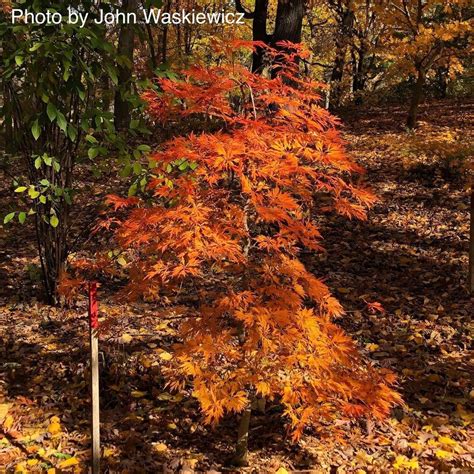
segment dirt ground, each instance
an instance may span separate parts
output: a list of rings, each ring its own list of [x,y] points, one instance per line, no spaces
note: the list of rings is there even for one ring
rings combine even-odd
[[[472,336],[474,301],[466,291],[469,226],[469,200],[461,165],[472,158],[474,103],[437,102],[422,106],[419,130],[410,134],[403,129],[404,109],[396,106],[343,111],[344,132],[351,154],[368,170],[365,178],[381,199],[365,223],[340,219],[320,220],[326,253],[303,255],[308,267],[327,282],[348,312],[339,322],[359,343],[364,353],[379,366],[391,368],[399,375],[399,389],[407,405],[396,409],[385,423],[340,423],[348,435],[344,444],[309,432],[299,444],[292,445],[281,422],[278,406],[253,416],[250,434],[250,466],[241,471],[258,473],[313,472],[474,472],[473,444],[474,402]],[[87,472],[89,451],[88,340],[85,297],[70,309],[51,309],[40,302],[33,229],[30,225],[0,228],[0,472]],[[156,316],[153,306],[116,304],[105,286],[101,292],[101,315],[116,322],[101,338],[101,411],[104,472],[150,473],[169,472],[237,472],[225,466],[236,437],[236,419],[229,419],[215,429],[204,427],[194,399],[166,392],[160,367],[174,338],[172,313],[164,319]],[[76,219],[79,229],[92,222],[106,190],[99,183],[84,178]],[[0,207],[7,210],[13,199],[7,178],[0,183]],[[87,249],[95,246],[93,237],[83,244],[82,237],[77,241]]]

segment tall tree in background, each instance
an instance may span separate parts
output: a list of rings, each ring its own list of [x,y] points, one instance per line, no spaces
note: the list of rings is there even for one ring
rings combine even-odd
[[[241,0],[235,0],[236,8],[238,12],[243,13],[246,19],[252,19],[252,37],[253,41],[262,42],[268,45],[269,39],[267,32],[268,5],[269,0],[255,0],[254,11],[247,11],[242,5]],[[264,64],[264,48],[256,47],[253,53],[252,62],[252,72],[261,72]]]
[[[342,93],[342,82],[346,60],[347,51],[352,39],[353,31],[354,17],[353,2],[350,0],[328,0],[328,4],[335,15],[337,28],[335,39],[335,48],[336,50],[334,64],[330,79],[330,108],[339,107]]]
[[[119,33],[117,50],[118,70],[118,81],[119,87],[115,94],[114,106],[115,122],[115,127],[119,130],[128,129],[131,121],[131,103],[129,99],[130,91],[132,86],[134,58],[135,28],[134,24],[123,24],[120,29]],[[138,0],[123,0],[122,11],[126,13],[137,12],[138,6]]]
[[[235,0],[236,10],[244,14],[245,18],[253,20],[252,37],[253,41],[259,41],[277,48],[281,48],[280,43],[284,42],[288,42],[296,44],[301,42],[302,36],[303,16],[304,18],[306,0],[278,0],[274,31],[271,35],[267,33],[268,8],[269,4],[268,0],[256,0],[254,10],[250,11],[246,10],[242,5],[241,0]],[[264,48],[258,46],[253,53],[252,72],[262,72],[264,64]]]
[[[355,2],[354,13],[354,21],[352,26],[351,43],[350,49],[352,65],[352,93],[358,103],[360,103],[362,99],[358,93],[364,91],[369,85],[370,76],[377,77],[377,71],[376,65],[377,59],[377,49],[380,43],[380,39],[386,28],[385,24],[379,19],[374,0],[359,0]]]
[[[453,63],[453,57],[460,48],[466,46],[467,37],[471,27],[469,20],[473,14],[468,10],[469,0],[451,0],[443,2],[439,0],[394,0],[389,2],[379,1],[379,11],[385,23],[390,26],[390,39],[386,45],[387,56],[394,61],[396,67],[403,69],[414,76],[414,84],[406,123],[408,128],[412,129],[416,127],[418,110],[427,76],[432,67],[448,59]]]
[[[305,0],[279,0],[278,3],[275,24],[275,29],[272,38],[272,44],[276,46],[279,42],[286,41],[293,43],[300,43],[302,39],[302,30],[303,18],[305,11]]]

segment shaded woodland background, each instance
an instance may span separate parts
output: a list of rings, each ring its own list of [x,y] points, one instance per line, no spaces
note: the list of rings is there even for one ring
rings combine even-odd
[[[231,467],[237,438],[238,416],[230,415],[214,428],[203,424],[197,401],[187,391],[175,393],[166,386],[162,368],[173,354],[182,307],[197,297],[189,294],[165,309],[148,301],[126,302],[115,297],[121,279],[102,279],[100,309],[105,329],[101,335],[101,373],[103,469],[112,472],[325,472],[466,472],[473,470],[472,295],[474,289],[472,205],[472,156],[473,130],[471,4],[463,1],[264,0],[225,2],[173,1],[67,2],[94,12],[99,7],[133,11],[157,6],[164,11],[212,9],[245,13],[246,25],[91,26],[85,29],[25,25],[12,29],[8,12],[15,2],[1,1],[2,115],[0,266],[0,466],[7,472],[87,472],[89,457],[88,334],[86,296],[71,286],[59,293],[61,278],[77,258],[93,258],[98,251],[111,250],[112,258],[120,259],[110,241],[92,231],[104,216],[106,195],[142,196],[150,175],[149,154],[171,137],[196,130],[202,124],[190,118],[185,131],[174,124],[151,120],[142,94],[157,87],[156,78],[175,79],[186,66],[224,64],[227,58],[215,48],[216,40],[255,40],[277,49],[283,40],[303,44],[310,54],[299,61],[300,75],[319,82],[320,106],[340,118],[342,134],[351,157],[367,170],[363,178],[380,199],[364,222],[324,214],[318,218],[324,252],[302,251],[301,259],[309,271],[322,278],[347,312],[335,321],[357,341],[364,358],[399,375],[398,390],[407,404],[394,409],[384,422],[340,419],[332,422],[345,435],[340,438],[309,428],[298,443],[292,443],[277,403],[252,412],[246,467]],[[275,74],[262,46],[253,53],[236,51],[237,62],[264,79]],[[39,11],[54,7],[63,12],[67,4],[27,0],[20,7]]]

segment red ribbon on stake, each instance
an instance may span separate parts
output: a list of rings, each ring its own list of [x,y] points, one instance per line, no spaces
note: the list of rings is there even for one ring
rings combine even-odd
[[[93,329],[97,329],[99,325],[98,305],[97,296],[97,282],[89,282],[88,288],[89,304],[89,309],[90,327]]]

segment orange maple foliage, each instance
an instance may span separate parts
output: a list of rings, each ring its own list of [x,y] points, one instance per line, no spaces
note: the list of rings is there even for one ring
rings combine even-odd
[[[178,390],[190,382],[208,423],[218,422],[225,414],[241,412],[258,396],[283,403],[295,440],[301,435],[305,426],[325,424],[338,415],[384,417],[400,397],[391,388],[395,377],[362,361],[352,340],[331,320],[344,312],[323,281],[307,270],[297,256],[302,248],[319,251],[321,238],[316,222],[319,213],[331,210],[350,218],[365,219],[367,209],[376,199],[369,190],[353,185],[349,176],[362,170],[345,154],[343,141],[336,129],[337,120],[318,105],[320,100],[316,90],[320,85],[298,75],[295,57],[302,53],[298,47],[285,45],[283,52],[268,49],[268,54],[279,55],[279,76],[271,79],[253,74],[232,60],[237,51],[225,50],[226,63],[212,67],[195,66],[182,72],[181,79],[160,79],[159,90],[145,93],[150,118],[185,129],[189,122],[203,131],[178,135],[164,143],[150,158],[157,165],[145,196],[139,199],[110,196],[109,203],[127,215],[118,223],[114,217],[115,236],[128,262],[130,281],[126,290],[128,297],[143,297],[155,299],[197,295],[179,329],[180,339],[168,372],[170,386]]]

